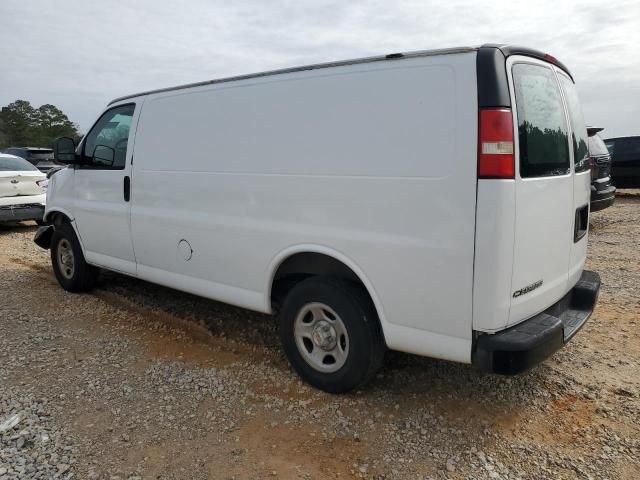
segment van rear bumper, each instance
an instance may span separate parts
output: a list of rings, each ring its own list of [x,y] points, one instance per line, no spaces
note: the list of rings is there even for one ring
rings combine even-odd
[[[520,373],[543,361],[570,340],[591,316],[596,303],[600,287],[600,277],[596,272],[584,271],[579,281],[563,298],[543,312],[517,325],[495,334],[485,334],[477,337],[473,345],[472,363],[483,372],[511,375]]]

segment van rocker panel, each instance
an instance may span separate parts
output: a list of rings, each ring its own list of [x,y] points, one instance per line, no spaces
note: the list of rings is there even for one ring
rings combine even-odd
[[[495,334],[487,334],[477,337],[472,354],[472,363],[483,372],[511,375],[520,373],[543,361],[569,341],[586,322],[591,315],[596,303],[601,283],[599,275],[595,272],[585,270],[576,285],[561,299],[546,310],[519,324]]]

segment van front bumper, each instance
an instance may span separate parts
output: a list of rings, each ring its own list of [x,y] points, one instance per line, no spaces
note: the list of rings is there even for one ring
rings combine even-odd
[[[494,334],[484,334],[477,336],[473,346],[472,363],[484,372],[511,375],[520,373],[543,361],[569,341],[586,322],[591,315],[596,303],[600,287],[600,277],[596,272],[584,271],[579,281],[563,298],[543,312],[519,324]]]

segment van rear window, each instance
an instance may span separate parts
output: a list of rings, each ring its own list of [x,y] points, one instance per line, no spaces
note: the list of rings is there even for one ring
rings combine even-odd
[[[568,77],[563,74],[559,74],[559,78],[565,95],[572,131],[572,138],[574,157],[574,166],[575,172],[579,172],[589,170],[589,159],[588,136],[581,107],[575,85]]]
[[[515,91],[518,124],[520,177],[536,177],[569,174],[570,166],[568,139],[568,133],[559,86],[552,70],[542,66],[522,63],[513,65],[512,71]]]

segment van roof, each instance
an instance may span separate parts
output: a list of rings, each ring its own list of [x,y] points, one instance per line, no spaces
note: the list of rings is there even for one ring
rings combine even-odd
[[[410,58],[454,54],[471,52],[483,48],[500,50],[505,57],[518,54],[538,58],[554,64],[571,76],[570,70],[551,55],[530,48],[501,44],[485,44],[479,47],[461,47],[404,52],[347,60],[308,65],[304,66],[273,70],[262,72],[222,78],[151,90],[119,97],[111,101],[109,105],[125,100],[147,95],[191,88],[214,84],[257,78],[268,76],[298,72],[351,65],[388,61]]]

